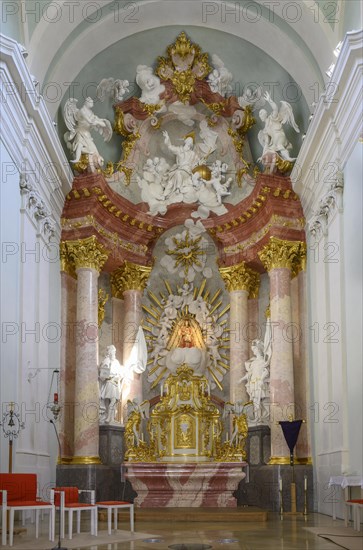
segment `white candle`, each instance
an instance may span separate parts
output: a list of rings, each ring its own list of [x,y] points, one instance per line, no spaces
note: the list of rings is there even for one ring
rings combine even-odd
[[[163,395],[163,384],[161,384],[161,398]]]
[[[226,441],[228,441],[229,440],[228,435],[229,435],[227,431],[226,434]]]
[[[282,492],[282,478],[280,478],[279,481],[279,491]]]
[[[307,491],[307,477],[305,474],[304,479],[304,490]]]

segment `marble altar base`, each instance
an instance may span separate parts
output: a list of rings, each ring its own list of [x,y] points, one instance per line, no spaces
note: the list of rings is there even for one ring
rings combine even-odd
[[[237,502],[234,494],[240,481],[247,477],[242,467],[247,467],[247,463],[242,462],[234,463],[215,463],[124,463],[125,477],[131,484],[133,489],[138,495],[134,501],[136,506],[148,508],[161,507],[237,507]]]

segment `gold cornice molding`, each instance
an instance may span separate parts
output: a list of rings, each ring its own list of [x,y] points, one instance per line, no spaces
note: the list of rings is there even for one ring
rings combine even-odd
[[[227,267],[220,267],[219,270],[221,276],[224,281],[226,287],[229,292],[243,290],[248,292],[250,297],[258,297],[258,294],[260,282],[259,274],[246,266],[245,262],[243,261],[238,264]]]
[[[112,296],[116,298],[123,298],[123,293],[128,290],[136,290],[143,291],[146,285],[152,269],[152,267],[140,265],[125,261],[124,264],[111,274],[111,282]]]
[[[301,259],[306,255],[306,245],[301,241],[293,241],[283,240],[276,237],[270,237],[269,243],[264,246],[262,250],[257,253],[267,272],[269,272],[274,269],[281,268],[288,268],[292,273],[295,273],[301,263]]]
[[[110,253],[97,239],[93,234],[92,236],[85,239],[80,239],[73,241],[65,241],[68,256],[74,265],[76,271],[81,268],[91,268],[100,272]]]

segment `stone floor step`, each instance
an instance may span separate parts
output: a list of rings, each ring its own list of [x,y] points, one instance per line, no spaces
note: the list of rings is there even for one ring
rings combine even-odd
[[[135,508],[135,521],[169,521],[176,522],[180,521],[201,522],[248,522],[259,521],[263,522],[267,521],[268,511],[252,506],[229,508],[165,508]],[[120,510],[118,516],[120,521],[129,521],[129,512]],[[99,515],[100,520],[106,520],[106,514],[100,510]]]

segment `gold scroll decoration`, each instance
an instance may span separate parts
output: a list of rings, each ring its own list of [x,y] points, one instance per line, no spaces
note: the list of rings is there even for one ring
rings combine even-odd
[[[130,290],[138,290],[143,291],[146,285],[152,269],[151,267],[140,265],[125,261],[124,264],[111,274],[111,280],[112,296],[118,298],[123,298],[123,292]]]
[[[303,264],[303,260],[306,255],[306,244],[300,241],[290,241],[284,240],[274,237],[270,237],[269,243],[263,247],[263,248],[258,254],[261,261],[268,272],[273,269],[282,268],[286,268],[290,270],[292,274],[297,273]]]
[[[81,239],[73,241],[64,241],[61,247],[61,255],[63,249],[63,256],[66,256],[66,261],[72,263],[75,270],[82,268],[91,268],[100,272],[109,255],[109,251],[100,243],[94,235],[85,239]]]

